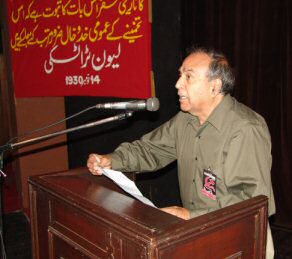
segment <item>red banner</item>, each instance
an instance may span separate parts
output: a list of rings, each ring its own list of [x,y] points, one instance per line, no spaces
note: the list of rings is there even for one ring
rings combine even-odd
[[[51,96],[105,96],[135,98],[147,98],[152,96],[151,77],[152,64],[151,55],[151,28],[149,0],[56,0],[52,1],[36,0],[7,0],[8,6],[10,37],[10,43],[12,54],[15,93],[16,97]]]

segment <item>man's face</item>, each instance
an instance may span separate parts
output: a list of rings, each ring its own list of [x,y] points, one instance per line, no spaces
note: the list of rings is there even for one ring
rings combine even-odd
[[[176,85],[178,92],[181,110],[192,114],[198,116],[204,113],[209,106],[211,101],[212,88],[212,84],[206,76],[209,66],[211,59],[207,54],[203,53],[195,53],[187,57],[180,68],[180,77],[177,82]]]

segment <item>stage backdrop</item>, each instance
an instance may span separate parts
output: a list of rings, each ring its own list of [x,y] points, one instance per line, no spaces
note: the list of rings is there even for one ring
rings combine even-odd
[[[147,98],[153,95],[152,85],[151,34],[151,0],[54,0],[50,1],[38,0],[7,0],[10,35],[10,42],[14,75],[15,97],[52,96],[105,96],[135,98]]]

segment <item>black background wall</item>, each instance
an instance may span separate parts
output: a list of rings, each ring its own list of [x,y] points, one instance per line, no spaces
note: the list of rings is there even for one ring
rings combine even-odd
[[[69,134],[68,139],[69,164],[70,168],[85,166],[89,154],[93,152],[102,154],[111,152],[120,143],[126,141],[131,141],[141,137],[145,133],[150,131],[169,119],[177,113],[179,107],[175,85],[178,75],[178,69],[181,63],[182,58],[181,51],[181,0],[170,0],[166,2],[157,0],[152,0],[152,14],[153,18],[152,29],[152,51],[153,67],[156,90],[156,95],[160,101],[160,108],[158,112],[136,112],[133,117],[123,121],[118,121],[102,125],[89,129]],[[158,206],[164,206],[176,204],[180,204],[179,192],[177,183],[176,164],[173,164],[158,172],[138,175],[137,183],[144,195],[150,198]],[[68,116],[99,103],[111,101],[121,101],[117,98],[85,97],[65,97],[67,117]],[[93,110],[78,117],[68,121],[67,127],[71,127],[117,114],[119,111],[111,111]]]

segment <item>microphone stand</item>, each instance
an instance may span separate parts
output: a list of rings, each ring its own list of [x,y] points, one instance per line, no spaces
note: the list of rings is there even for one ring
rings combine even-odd
[[[83,129],[107,123],[114,121],[121,120],[131,117],[133,115],[133,111],[126,111],[126,112],[110,117],[93,122],[63,130],[55,132],[45,135],[33,138],[18,142],[14,143],[8,143],[2,146],[0,146],[0,178],[2,178],[1,176],[7,177],[6,176],[6,174],[2,171],[3,167],[4,152],[7,151],[12,150],[19,147],[38,142],[44,140],[48,139],[64,134]],[[0,243],[1,247],[0,248],[2,252],[2,257],[0,258],[7,259],[6,255],[4,241],[3,233],[2,200],[2,180],[0,183]]]

